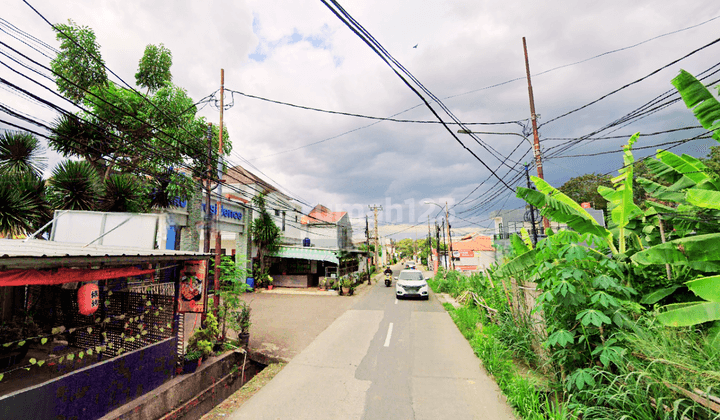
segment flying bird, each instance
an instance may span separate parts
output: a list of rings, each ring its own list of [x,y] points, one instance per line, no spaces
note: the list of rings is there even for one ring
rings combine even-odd
[[[413,46],[413,48],[417,48],[419,44],[415,44],[417,45]]]

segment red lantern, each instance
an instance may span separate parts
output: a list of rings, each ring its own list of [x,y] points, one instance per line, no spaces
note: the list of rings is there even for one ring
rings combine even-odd
[[[79,313],[83,315],[90,315],[96,312],[99,306],[99,289],[97,285],[89,282],[78,289],[78,301]]]

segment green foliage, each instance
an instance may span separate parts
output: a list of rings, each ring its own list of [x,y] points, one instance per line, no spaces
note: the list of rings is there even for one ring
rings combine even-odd
[[[628,145],[622,147],[624,151],[623,158],[623,167],[618,171],[619,175],[611,180],[615,189],[607,187],[599,186],[598,191],[610,204],[611,219],[618,231],[618,252],[623,255],[626,251],[626,240],[625,229],[631,219],[638,217],[642,212],[640,208],[634,203],[633,196],[633,168],[634,160],[631,150],[633,145],[639,137],[639,133],[635,133],[628,141]]]
[[[213,353],[213,347],[217,341],[219,330],[217,318],[215,316],[212,312],[207,312],[203,327],[196,330],[188,341],[186,352],[188,353],[200,351],[203,357],[210,357]]]
[[[713,137],[720,142],[720,104],[705,87],[704,85],[688,72],[681,70],[679,75],[672,80],[672,83],[681,95],[687,107],[693,109],[693,113],[705,129],[713,132]]]
[[[165,84],[172,81],[172,76],[170,70],[172,63],[172,53],[162,43],[156,46],[151,44],[147,45],[144,54],[139,63],[138,67],[138,71],[135,75],[137,85],[143,87],[147,88],[150,93],[156,91]]]
[[[147,198],[145,185],[142,184],[140,179],[129,174],[113,174],[106,179],[104,184],[104,195],[102,199],[102,210],[110,212],[125,212],[138,213],[143,211],[146,207],[144,202]]]
[[[100,54],[100,49],[93,30],[86,26],[81,26],[69,19],[68,24],[58,24],[53,27],[57,40],[61,42],[58,54],[51,62],[51,68],[55,76],[58,89],[61,94],[76,103],[80,103],[83,99],[87,90],[95,86],[105,86],[108,82],[103,60]]]
[[[237,262],[228,256],[223,256],[221,260],[219,281],[221,286],[220,291],[220,304],[218,312],[218,322],[220,326],[219,339],[224,340],[227,336],[227,332],[228,328],[237,332],[248,332],[250,325],[250,309],[249,304],[241,300],[241,296],[245,293],[248,287],[244,280],[248,276],[245,267],[246,263],[242,258]],[[215,272],[211,269],[211,278]]]
[[[48,182],[48,199],[56,209],[79,210],[98,210],[102,195],[102,191],[99,176],[93,167],[88,163],[84,161],[74,161],[68,160],[60,163],[53,171],[51,177]]]
[[[577,203],[541,179],[536,177],[531,177],[538,190],[518,187],[517,192],[517,196],[539,209],[542,215],[558,222],[565,223],[571,228],[581,233],[589,233],[604,239],[607,245],[613,253],[617,253],[613,239],[613,234],[608,230],[599,225],[591,215]]]
[[[42,176],[42,174],[46,166],[46,159],[41,153],[41,146],[39,140],[32,134],[25,132],[20,132],[6,131],[0,134],[0,173],[11,174],[18,174],[31,173],[38,177]]]
[[[260,261],[254,273],[255,278],[259,285],[267,284],[267,280],[266,257],[279,249],[282,233],[280,229],[276,224],[266,208],[265,193],[253,196],[253,203],[258,209],[258,216],[254,218],[250,227],[250,233],[253,243],[258,247],[257,259]]]
[[[187,198],[195,187],[192,176],[168,169],[189,166],[193,174],[203,173],[209,163],[215,168],[220,160],[217,152],[212,155],[211,162],[207,162],[206,119],[196,116],[197,109],[185,90],[171,83],[170,67],[173,59],[170,51],[162,45],[148,45],[136,75],[138,85],[147,88],[146,95],[107,81],[95,37],[91,29],[71,24],[57,25],[58,37],[62,41],[59,53],[52,63],[54,72],[72,80],[70,84],[58,75],[57,81],[60,92],[75,102],[83,102],[86,111],[74,116],[64,116],[58,119],[49,140],[50,147],[66,156],[75,156],[85,159],[105,182],[111,174],[130,174],[137,177],[136,183],[144,185],[148,181],[161,187],[153,189],[157,193],[138,202],[146,212],[151,206],[162,207],[169,204],[167,196]],[[224,128],[222,154],[228,154],[232,148],[228,133]],[[214,126],[212,130],[212,150],[219,150],[219,128]],[[147,187],[144,195],[150,195]],[[162,189],[163,195],[156,194]]]
[[[612,187],[611,177],[606,174],[601,174],[591,173],[572,178],[557,189],[563,193],[571,199],[578,203],[587,202],[591,203],[594,209],[607,209],[607,201],[598,191],[598,187],[602,186],[607,187]]]

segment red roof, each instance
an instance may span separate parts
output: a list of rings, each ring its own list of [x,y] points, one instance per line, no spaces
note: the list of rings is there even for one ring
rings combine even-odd
[[[482,236],[478,235],[468,240],[463,240],[452,243],[453,251],[465,250],[482,251],[492,251],[496,250],[492,246],[492,237],[488,236]]]
[[[328,223],[335,223],[339,221],[348,212],[333,212],[324,206],[318,204],[309,214],[308,216],[303,216],[301,219],[301,224],[309,224],[325,222]]]

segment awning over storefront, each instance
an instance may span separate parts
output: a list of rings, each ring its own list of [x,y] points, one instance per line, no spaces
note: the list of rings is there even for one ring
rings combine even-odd
[[[280,249],[275,253],[272,256],[283,258],[289,258],[311,260],[324,261],[339,264],[339,260],[335,251],[326,249],[318,249],[306,247],[280,247]]]

